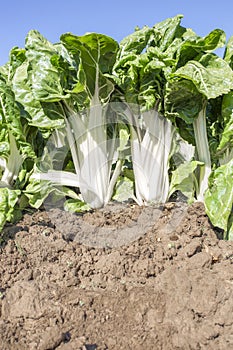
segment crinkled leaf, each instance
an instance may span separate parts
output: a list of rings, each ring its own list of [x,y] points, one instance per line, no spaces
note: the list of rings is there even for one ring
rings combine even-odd
[[[178,61],[177,66],[180,67],[184,65],[189,61],[194,59],[200,54],[204,54],[204,53],[213,51],[218,48],[225,46],[226,36],[224,32],[225,31],[218,29],[216,29],[212,31],[205,37],[200,37],[196,35],[192,35],[183,42],[179,51],[178,57]]]
[[[64,209],[72,213],[80,213],[88,211],[91,209],[89,205],[83,201],[82,201],[78,199],[69,199],[65,201],[64,205]]]
[[[229,64],[232,69],[233,69],[233,36],[231,36],[228,41],[225,49],[224,56],[224,60]]]
[[[191,124],[203,107],[203,103],[205,99],[198,91],[194,84],[191,80],[180,79],[173,79],[168,82],[166,91],[165,100],[165,115],[172,119],[178,117],[184,120],[187,124]],[[187,126],[183,126],[184,132],[187,128]]]
[[[182,192],[191,202],[194,198],[194,197],[196,189],[196,184],[195,177],[194,173],[198,166],[202,166],[203,164],[202,162],[196,161],[190,161],[179,165],[172,173],[172,174],[169,193],[169,197],[176,191],[178,191]]]
[[[171,77],[183,78],[192,81],[196,87],[198,91],[209,99],[214,98],[227,93],[233,88],[233,72],[229,65],[222,59],[212,54],[206,54],[201,57],[199,61],[190,60],[185,66],[178,69]]]
[[[14,221],[15,218],[18,218],[20,213],[16,207],[21,191],[19,190],[14,190],[4,187],[5,188],[0,188],[0,231],[1,231],[6,223],[6,222],[10,222]]]
[[[34,157],[34,153],[31,146],[27,141],[26,137],[22,123],[21,110],[20,105],[16,102],[14,94],[10,86],[6,83],[4,79],[0,77],[0,156],[7,157],[10,153],[10,134],[14,137],[17,147],[24,158],[30,157]]]
[[[78,80],[77,84],[73,89],[73,93],[79,93],[84,91],[88,94],[90,99],[98,92],[99,99],[108,101],[110,96],[114,89],[112,82],[105,76],[106,73],[110,74],[114,63],[115,63],[116,56],[118,49],[118,44],[114,39],[102,34],[93,33],[82,36],[78,36],[68,33],[62,35],[60,39],[63,44],[71,55],[73,56],[77,63],[80,63],[78,74]]]
[[[25,116],[27,119],[29,124],[34,126],[38,128],[44,132],[46,130],[51,130],[51,129],[64,127],[64,117],[62,107],[57,103],[45,103],[41,102],[34,98],[32,91],[32,87],[30,83],[29,74],[30,66],[28,60],[22,64],[22,65],[18,67],[15,73],[12,83],[14,92],[18,101],[22,104],[27,112]]]
[[[66,94],[65,89],[68,89],[67,80],[74,68],[70,64],[64,57],[60,55],[61,51],[56,49],[56,47],[45,38],[36,30],[31,30],[26,37],[26,42],[25,46],[26,50],[26,55],[30,64],[28,68],[28,77],[30,81],[32,92],[35,99],[41,101],[51,101],[49,102],[59,101],[62,99],[69,98],[69,94]]]
[[[170,18],[157,24],[153,28],[145,27],[136,31],[132,34],[122,40],[116,64],[114,68],[117,83],[124,92],[125,98],[128,103],[135,103],[145,107],[147,110],[153,108],[158,100],[162,100],[164,87],[166,83],[165,77],[171,70],[175,63],[175,53],[182,40],[181,37],[185,30],[180,24],[182,16],[180,15]]]
[[[145,48],[151,38],[154,34],[154,29],[147,26],[145,26],[141,29],[138,29],[134,32],[123,39],[120,43],[120,51],[118,55],[117,60],[121,66],[123,62],[121,60],[126,56],[130,55],[129,58],[132,54],[136,55],[141,54],[141,53]]]
[[[232,215],[233,201],[233,159],[227,163],[219,167],[214,171],[212,173],[209,178],[209,187],[206,192],[204,200],[206,211],[213,225],[220,228],[224,230],[226,235],[229,230],[232,234],[232,221],[231,223],[231,227],[229,227],[229,221]]]
[[[223,131],[220,136],[221,137],[220,142],[218,146],[218,151],[225,150],[228,146],[231,150],[233,147],[233,91],[232,91],[227,94],[223,96],[222,105],[222,116],[224,120],[224,127]]]
[[[120,43],[120,51],[118,57],[119,64],[122,65],[121,60],[126,56],[130,57],[131,54],[140,55],[147,46],[158,47],[160,52],[166,51],[170,47],[176,36],[180,37],[183,32],[185,31],[183,27],[180,26],[180,22],[183,17],[182,15],[177,15],[177,16],[170,18],[158,23],[151,28],[145,25],[142,29],[137,29],[131,34],[123,39]]]
[[[176,37],[181,37],[181,35],[185,32],[185,28],[184,28],[180,26],[181,19],[183,18],[183,15],[178,15],[176,16],[171,18],[167,18],[167,19],[157,24],[153,27],[155,33],[157,34],[156,37],[158,40],[156,44],[162,52],[168,49]]]
[[[49,181],[43,180],[40,181],[31,179],[30,182],[26,188],[24,192],[25,196],[29,199],[29,203],[32,207],[36,208],[40,208],[45,201],[48,196],[52,195],[53,201],[54,203],[58,201],[63,200],[67,196],[73,198],[78,199],[78,197],[76,193],[72,190],[66,187],[60,186],[56,186],[58,185]]]
[[[24,61],[25,63],[26,57],[26,50],[21,48],[15,47],[13,47],[10,52],[10,56],[8,74],[8,80],[12,80],[13,77],[17,68],[23,64]]]
[[[123,202],[128,200],[134,198],[134,182],[129,178],[124,176],[120,176],[116,184],[113,197],[113,200],[115,200],[119,202]]]

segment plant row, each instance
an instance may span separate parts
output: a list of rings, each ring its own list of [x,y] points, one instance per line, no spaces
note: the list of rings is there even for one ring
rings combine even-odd
[[[23,210],[30,207],[39,208],[47,202],[53,205],[62,202],[66,211],[78,212],[103,207],[111,200],[120,201],[133,200],[140,205],[162,204],[180,192],[188,202],[202,201],[213,225],[222,229],[226,239],[233,239],[233,42],[233,36],[226,42],[225,32],[217,28],[203,38],[181,25],[182,16],[178,15],[150,27],[136,28],[134,32],[119,43],[112,38],[103,34],[91,33],[79,36],[68,33],[61,35],[60,42],[53,44],[35,30],[29,32],[25,41],[25,48],[14,47],[9,54],[9,62],[0,68],[0,230],[8,222],[19,220]],[[222,59],[214,52],[221,47],[226,48]]]

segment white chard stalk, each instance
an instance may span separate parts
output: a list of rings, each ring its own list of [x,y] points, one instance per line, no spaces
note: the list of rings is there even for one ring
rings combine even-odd
[[[169,179],[168,175],[169,163],[169,157],[171,150],[173,134],[173,127],[170,121],[162,116],[161,117],[156,110],[144,112],[142,115],[143,121],[143,126],[140,131],[140,136],[133,126],[131,127],[132,139],[131,149],[133,166],[135,178],[135,189],[138,205],[147,204],[151,202],[162,203],[167,201],[169,189]]]
[[[208,182],[209,176],[211,172],[211,160],[208,141],[206,125],[206,117],[205,108],[203,108],[200,112],[197,118],[193,122],[196,145],[198,157],[198,160],[204,163],[204,165],[200,167],[199,182],[199,189],[197,189],[197,200],[203,202],[204,202],[204,194],[206,190],[208,187]]]

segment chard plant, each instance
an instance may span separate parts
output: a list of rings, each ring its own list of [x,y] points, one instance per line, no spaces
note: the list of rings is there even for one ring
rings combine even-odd
[[[25,181],[29,174],[31,169],[31,164],[35,158],[35,154],[31,143],[27,139],[26,127],[22,109],[17,103],[13,92],[4,74],[0,74],[0,229],[2,229],[6,222],[14,221],[19,218],[20,214],[19,201]]]
[[[36,203],[35,197],[39,196],[37,182],[34,192],[33,187],[33,181],[47,181],[48,187],[47,195],[52,192],[51,184],[76,188],[81,192],[79,196],[73,192],[72,197],[72,208],[77,204],[77,211],[80,206],[80,201],[86,203],[92,208],[100,208],[107,204],[111,199],[116,181],[120,173],[122,161],[117,157],[117,128],[113,126],[111,138],[108,137],[108,104],[115,87],[108,77],[113,66],[118,48],[117,42],[105,35],[93,33],[80,37],[70,34],[61,35],[61,44],[54,46],[50,43],[37,32],[33,31],[28,34],[26,45],[26,60],[23,65],[18,68],[14,77],[14,86],[18,93],[19,100],[24,104],[25,98],[25,92],[28,97],[27,109],[31,116],[30,123],[36,127],[41,120],[40,128],[44,135],[49,134],[58,141],[58,131],[59,129],[59,138],[62,148],[67,142],[73,165],[73,171],[50,169],[46,172],[39,172],[36,166],[26,193],[30,199],[30,203]],[[24,91],[17,89],[24,79]],[[37,65],[42,68],[32,68]],[[40,199],[37,205],[41,204]]]
[[[122,40],[114,69],[114,77],[117,84],[122,92],[121,101],[124,102],[126,107],[124,112],[130,129],[130,137],[132,164],[134,174],[135,196],[136,200],[139,205],[152,203],[165,203],[168,199],[170,183],[169,182],[169,160],[172,154],[174,137],[174,128],[170,120],[164,117],[163,112],[163,106],[164,94],[166,86],[166,76],[173,63],[173,57],[175,48],[174,43],[176,32],[178,41],[182,32],[179,27],[182,16],[177,16],[174,18],[168,19],[156,25],[152,28],[146,27],[137,30],[132,34]]]

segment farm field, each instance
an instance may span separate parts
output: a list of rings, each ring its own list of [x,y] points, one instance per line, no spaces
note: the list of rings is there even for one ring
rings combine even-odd
[[[59,43],[52,43],[36,30],[30,30],[26,36],[24,48],[13,47],[9,54],[9,61],[0,68],[0,350],[112,350],[189,350],[218,350],[233,349],[233,83],[233,35],[227,40],[224,30],[215,29],[203,37],[181,24],[182,14],[150,26],[138,27],[119,43],[113,38],[101,33],[89,33],[79,36],[69,32],[61,34]],[[215,53],[220,49],[225,49],[222,58]]]
[[[232,277],[233,242],[221,240],[219,230],[214,230],[207,217],[202,203],[196,203],[189,207],[183,202],[170,202],[160,209],[159,216],[156,208],[147,209],[132,205],[97,210],[77,218],[58,209],[46,212],[41,210],[30,214],[25,214],[22,220],[15,225],[8,224],[4,230],[6,240],[1,249],[0,259],[1,293],[0,305],[1,319],[0,324],[1,350],[92,349],[162,349],[166,350],[183,349],[230,349],[233,345],[233,281]],[[100,231],[105,229],[114,228],[114,239],[105,247],[98,247],[102,238]],[[92,234],[96,246],[80,242],[78,233],[81,228],[84,236],[91,238],[89,229],[94,224],[97,231]],[[123,245],[125,229],[134,230],[136,239]],[[146,230],[142,232],[143,219]],[[148,217],[152,220],[148,227]]]

